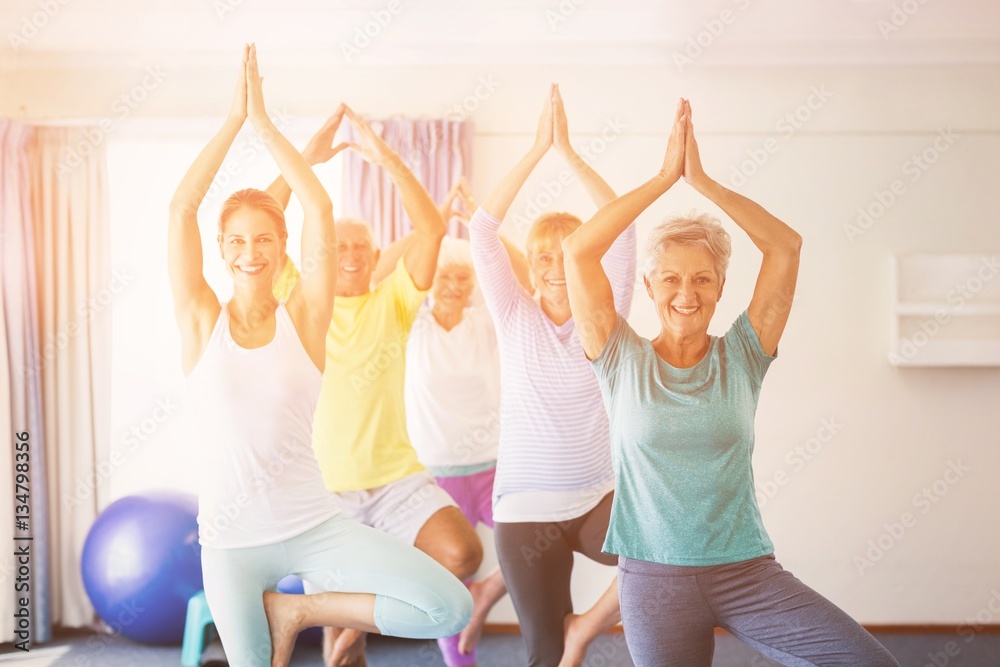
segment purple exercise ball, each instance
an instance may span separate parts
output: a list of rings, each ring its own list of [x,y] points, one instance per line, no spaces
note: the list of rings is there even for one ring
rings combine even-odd
[[[135,641],[152,645],[178,644],[182,641],[188,600],[203,588],[203,584],[197,522],[198,502],[194,495],[163,491],[123,497],[111,504],[98,516],[89,532],[83,548],[81,567],[85,589],[98,615],[116,632]]]

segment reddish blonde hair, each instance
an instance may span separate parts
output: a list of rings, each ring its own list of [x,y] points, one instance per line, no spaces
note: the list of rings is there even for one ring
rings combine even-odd
[[[225,223],[234,213],[245,207],[256,209],[262,211],[272,219],[278,226],[281,238],[285,239],[288,235],[285,220],[284,211],[279,202],[267,192],[253,188],[248,188],[235,192],[226,199],[221,208],[219,219],[219,233],[222,234]]]
[[[526,239],[526,248],[528,256],[532,255],[540,244],[564,238],[574,231],[584,223],[577,216],[564,212],[548,212],[537,218],[530,229]]]

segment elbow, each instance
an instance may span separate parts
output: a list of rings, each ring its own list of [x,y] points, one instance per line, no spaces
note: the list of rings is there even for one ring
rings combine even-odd
[[[565,258],[577,258],[580,254],[582,249],[578,232],[580,230],[576,230],[564,238],[561,243],[561,247]]]
[[[799,261],[803,239],[798,233],[793,230],[788,230],[787,233],[782,235],[780,239],[773,239],[770,243],[765,246],[759,246],[765,256],[777,259],[783,259]]]
[[[329,194],[323,186],[317,182],[315,188],[310,188],[304,197],[300,197],[304,207],[307,207],[319,214],[333,216],[333,204],[332,199]],[[287,209],[287,200],[283,206]],[[275,200],[282,201],[277,196]],[[273,194],[269,190],[267,194]]]
[[[326,196],[316,201],[312,202],[306,207],[304,207],[304,213],[309,216],[314,217],[319,220],[328,221],[333,221],[334,214],[332,202],[328,196]]]
[[[800,255],[803,239],[798,233],[791,229],[787,229],[787,231],[778,238],[773,239],[771,243],[766,246],[765,253],[770,254],[797,258]]]
[[[567,261],[571,260],[577,262],[591,260],[600,261],[602,255],[585,236],[581,227],[570,234],[563,239],[561,246],[564,256]]]
[[[800,255],[803,241],[803,237],[792,229],[790,234],[788,242],[787,241],[789,255],[790,253],[797,257]]]
[[[424,233],[427,239],[433,239],[436,243],[440,244],[447,235],[447,227],[443,219],[439,217],[440,223],[434,225]]]
[[[168,207],[168,212],[171,219],[181,219],[192,215],[196,215],[198,207],[197,204],[184,197],[179,197],[175,195]]]

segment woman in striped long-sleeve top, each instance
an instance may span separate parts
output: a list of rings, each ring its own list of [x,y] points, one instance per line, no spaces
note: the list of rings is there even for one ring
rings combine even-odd
[[[501,428],[494,502],[498,556],[520,623],[531,666],[581,665],[588,641],[620,618],[614,581],[590,613],[574,616],[569,585],[575,551],[601,563],[615,565],[616,559],[600,552],[608,525],[614,487],[608,422],[596,377],[585,355],[569,309],[561,247],[562,239],[583,223],[569,213],[547,213],[535,221],[529,232],[526,247],[536,292],[532,296],[519,284],[499,235],[501,223],[520,188],[551,146],[567,160],[599,208],[616,198],[612,188],[571,148],[559,89],[552,85],[531,150],[496,187],[473,217],[470,226],[473,261],[485,299],[496,326],[501,353]],[[621,235],[602,261],[614,287],[616,309],[627,317],[633,293],[636,264],[636,235],[633,227]]]

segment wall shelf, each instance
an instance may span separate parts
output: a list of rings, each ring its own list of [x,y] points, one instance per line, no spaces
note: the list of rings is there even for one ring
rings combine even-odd
[[[890,363],[902,367],[949,367],[1000,366],[1000,266],[997,262],[998,253],[974,254],[918,254],[898,255],[893,258],[893,318]]]
[[[1000,304],[984,304],[968,303],[956,310],[954,304],[929,303],[915,303],[897,304],[895,310],[897,316],[933,316],[943,309],[956,317],[970,316],[975,317],[989,315],[1000,316]]]

